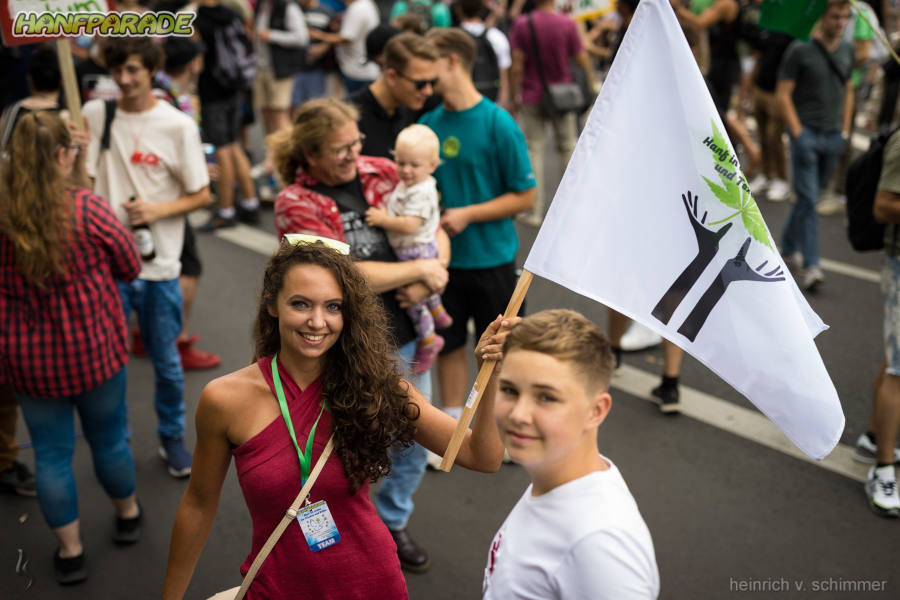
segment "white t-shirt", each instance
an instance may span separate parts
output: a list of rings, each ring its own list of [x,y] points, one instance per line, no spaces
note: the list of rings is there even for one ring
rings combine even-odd
[[[94,192],[107,200],[122,222],[127,224],[127,214],[122,206],[133,195],[149,202],[170,202],[186,194],[197,192],[210,183],[197,125],[193,119],[166,102],[158,100],[151,109],[136,114],[117,109],[110,131],[110,148],[98,158],[105,117],[105,102],[97,100],[85,104],[82,111],[89,123],[91,140],[87,150],[86,163],[88,174],[95,179]],[[150,225],[156,256],[151,262],[144,261],[140,279],[165,282],[180,276],[180,261],[184,232],[184,215],[178,215],[158,220]],[[137,163],[131,161],[135,153],[140,153],[142,160]]]
[[[497,58],[498,66],[501,69],[508,69],[511,65],[511,54],[510,45],[507,37],[497,28],[492,27],[487,31],[486,38],[491,45]],[[472,22],[470,23],[462,23],[461,27],[474,36],[479,36],[485,31],[485,24]]]
[[[350,42],[337,45],[335,49],[335,55],[341,72],[348,78],[365,81],[373,81],[379,76],[379,69],[376,63],[367,60],[365,41],[369,32],[376,28],[380,20],[378,9],[372,0],[353,0],[347,8],[342,19],[339,35]]]
[[[532,496],[532,485],[528,487],[495,536],[488,557],[483,586],[483,600],[540,600],[563,599],[617,600],[656,599],[659,592],[659,577],[651,535],[625,482],[614,464],[606,458],[610,466],[608,470],[595,472],[562,485],[538,497]]]
[[[440,216],[438,196],[435,177],[430,176],[425,180],[407,188],[406,183],[399,182],[389,197],[387,204],[387,212],[393,216],[415,216],[420,217],[424,220],[421,226],[412,234],[399,233],[386,230],[390,244],[393,248],[404,247],[435,242],[437,229]]]

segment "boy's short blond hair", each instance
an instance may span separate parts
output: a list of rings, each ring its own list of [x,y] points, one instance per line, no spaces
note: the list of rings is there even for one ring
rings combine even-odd
[[[506,339],[503,351],[504,355],[515,350],[527,350],[549,355],[558,360],[571,362],[577,371],[584,377],[587,388],[591,393],[608,389],[615,363],[610,344],[603,333],[594,323],[576,311],[564,309],[554,309],[539,312],[524,318],[520,323],[514,326]]]
[[[403,146],[415,149],[425,154],[435,163],[439,161],[439,148],[440,144],[437,135],[427,126],[420,124],[413,124],[403,129],[398,135],[395,142],[395,147]]]

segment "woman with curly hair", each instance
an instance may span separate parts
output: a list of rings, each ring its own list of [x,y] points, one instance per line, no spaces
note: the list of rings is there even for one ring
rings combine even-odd
[[[386,315],[363,275],[349,257],[320,243],[292,245],[285,241],[266,267],[254,331],[256,363],[208,383],[201,396],[196,413],[197,442],[192,477],[176,516],[162,598],[182,598],[214,520],[222,484],[232,458],[253,523],[252,549],[240,569],[243,575],[300,490],[302,483],[333,433],[335,450],[310,491],[310,501],[325,500],[341,538],[335,545],[313,550],[298,524],[291,524],[275,545],[249,589],[247,598],[401,599],[408,597],[393,539],[369,499],[369,484],[391,471],[391,448],[409,446],[415,441],[436,452],[445,450],[457,422],[433,406],[403,378],[393,352]],[[483,402],[456,460],[459,465],[481,471],[496,471],[504,451],[493,423],[492,402]],[[506,334],[498,334],[499,317],[481,338],[476,353],[494,359]],[[283,394],[291,426],[279,406],[279,393]],[[305,469],[298,458],[303,451],[307,462]],[[296,432],[296,442],[290,437],[289,426]],[[311,456],[306,443],[312,437]]]
[[[135,496],[135,469],[128,441],[125,366],[127,359],[125,318],[115,279],[130,281],[138,276],[141,264],[132,234],[119,221],[104,199],[95,196],[86,187],[80,143],[87,139],[74,137],[60,116],[46,112],[31,112],[21,117],[12,134],[7,159],[0,167],[0,354],[0,381],[11,384],[30,434],[35,453],[37,497],[44,517],[60,545],[54,556],[55,577],[62,584],[78,583],[88,576],[81,537],[76,486],[72,466],[75,438],[73,413],[77,410],[98,479],[115,506],[116,517],[113,539],[121,544],[138,542],[142,517]]]

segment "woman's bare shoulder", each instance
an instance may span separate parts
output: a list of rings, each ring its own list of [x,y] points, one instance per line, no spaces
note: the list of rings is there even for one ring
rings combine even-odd
[[[205,386],[201,396],[201,400],[220,408],[227,408],[258,395],[270,393],[267,383],[256,363],[212,380]]]

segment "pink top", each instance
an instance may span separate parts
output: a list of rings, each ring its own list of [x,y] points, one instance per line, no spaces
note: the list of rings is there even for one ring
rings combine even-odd
[[[297,521],[289,525],[258,572],[247,594],[247,599],[312,598],[319,600],[382,599],[407,599],[408,595],[393,540],[369,499],[369,484],[365,484],[351,497],[340,459],[333,452],[311,490],[310,501],[326,500],[340,535],[339,543],[312,553]],[[238,479],[253,522],[251,551],[240,568],[242,576],[247,572],[254,558],[301,489],[299,460],[282,417],[278,417],[257,435],[233,450]],[[322,391],[319,380],[301,391],[279,360],[279,372],[299,445],[304,449],[309,431],[319,412]],[[322,415],[315,435],[311,465],[315,465],[331,433],[332,421],[327,409]],[[258,365],[274,394],[270,356],[259,360]]]

